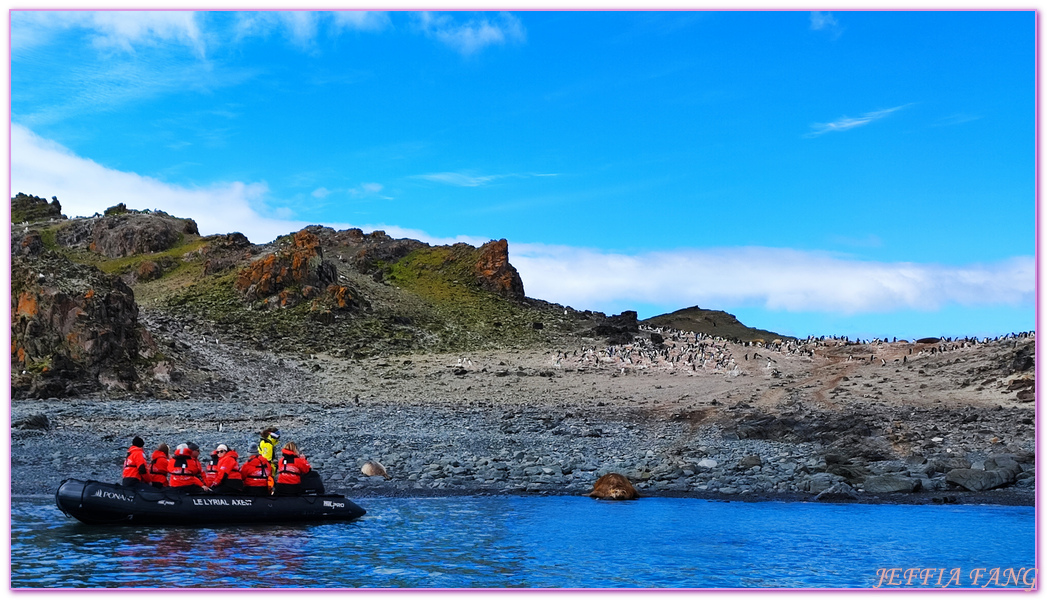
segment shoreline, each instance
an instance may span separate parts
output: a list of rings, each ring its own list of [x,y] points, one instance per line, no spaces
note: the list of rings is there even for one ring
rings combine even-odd
[[[949,506],[969,505],[988,506],[1020,506],[1035,507],[1036,496],[1034,491],[1002,490],[985,492],[913,493],[884,495],[846,499],[819,500],[809,494],[777,494],[731,495],[685,492],[660,492],[640,495],[640,499],[663,498],[676,498],[728,503],[734,502],[753,503],[773,502],[782,503],[852,504],[875,505],[926,505]],[[359,490],[331,489],[328,493],[340,494],[353,501],[379,498],[392,499],[415,498],[423,499],[467,497],[560,497],[567,496],[588,498],[587,494],[561,493],[546,491],[534,493],[472,489],[436,490],[423,489],[383,490],[372,488]],[[30,494],[11,494],[11,500],[53,500],[54,494]]]
[[[628,367],[566,356],[567,351],[511,350],[451,355],[416,355],[358,360],[315,355],[297,361],[222,345],[201,346],[201,361],[222,367],[211,372],[234,384],[229,392],[203,391],[193,399],[94,396],[63,399],[19,399],[11,401],[11,495],[50,495],[65,478],[116,481],[131,437],[141,435],[148,455],[158,443],[197,442],[205,452],[223,442],[237,451],[241,465],[258,444],[257,432],[269,425],[282,429],[282,442],[295,441],[329,488],[353,498],[473,495],[587,495],[597,478],[612,471],[626,476],[643,497],[690,497],[722,501],[811,501],[824,490],[836,501],[872,504],[932,504],[936,502],[1035,506],[1034,404],[1016,399],[1005,377],[971,387],[968,372],[999,364],[1011,345],[995,344],[918,356],[898,369],[849,359],[853,348],[825,348],[823,357],[760,349],[776,362],[771,370],[744,360],[753,349],[718,341],[741,359],[742,368],[685,370],[661,363]],[[945,479],[952,469],[983,470],[999,456],[1013,456],[1019,471],[1001,491],[968,492]],[[363,477],[359,468],[370,459],[383,463],[392,480]],[[909,485],[899,494],[864,487],[872,480]],[[878,348],[877,352],[908,356],[909,345]]]

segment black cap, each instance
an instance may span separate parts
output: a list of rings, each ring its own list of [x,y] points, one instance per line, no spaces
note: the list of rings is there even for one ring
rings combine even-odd
[[[144,447],[144,441],[141,437],[136,435],[133,439],[132,444],[132,446],[143,447]]]
[[[187,442],[187,446],[191,451],[198,452],[200,447],[196,444],[192,442]]]

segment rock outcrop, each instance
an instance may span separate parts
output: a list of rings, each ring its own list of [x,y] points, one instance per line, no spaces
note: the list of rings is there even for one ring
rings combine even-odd
[[[50,203],[43,198],[22,193],[18,193],[11,201],[11,221],[15,224],[26,222],[28,223],[53,219],[60,220],[67,218],[61,213],[62,209],[57,197],[53,197]]]
[[[509,263],[508,254],[508,243],[506,239],[488,242],[479,248],[480,255],[474,267],[474,272],[481,287],[489,291],[510,299],[523,300],[525,296],[522,279],[516,269]]]
[[[12,394],[36,397],[63,397],[97,389],[126,390],[133,388],[138,378],[134,366],[141,354],[150,352],[148,341],[138,323],[138,308],[132,291],[119,277],[106,275],[92,268],[74,264],[55,254],[45,253],[38,257],[18,258],[12,266]]]
[[[897,493],[901,492],[908,493],[918,490],[920,486],[919,480],[914,478],[902,475],[887,474],[883,475],[875,475],[864,478],[863,486],[866,493]]]
[[[337,259],[350,265],[358,271],[365,274],[379,275],[384,268],[406,256],[413,251],[429,245],[413,239],[394,239],[380,229],[368,234],[357,228],[353,228],[337,232],[329,228],[311,227],[308,230],[329,241],[337,250]]]
[[[314,320],[328,325],[334,320],[329,310],[351,310],[368,306],[367,302],[358,291],[350,286],[339,284],[336,265],[325,259],[319,236],[307,229],[294,233],[291,246],[259,258],[238,273],[234,286],[248,302],[263,301],[268,308],[295,306],[305,300],[313,300],[312,309],[318,313]]]
[[[629,344],[639,332],[638,313],[634,311],[624,311],[620,314],[602,318],[600,323],[593,327],[588,334],[592,337],[605,337],[608,344]]]
[[[1023,471],[1013,455],[1004,454],[991,457],[984,462],[984,469],[963,468],[950,470],[946,475],[946,481],[953,483],[971,491],[984,491],[1015,483],[1017,476]]]
[[[88,249],[110,258],[120,258],[140,254],[159,252],[173,248],[186,234],[199,235],[197,224],[191,219],[180,219],[161,212],[144,212],[123,210],[102,218],[76,219],[65,223],[54,232],[55,242],[62,247]]]
[[[324,260],[323,253],[319,238],[311,232],[304,230],[294,234],[291,247],[277,251],[262,257],[240,272],[235,283],[236,289],[249,301],[265,299],[289,290],[290,288],[319,287],[324,288],[336,282],[337,277],[334,265]],[[284,296],[282,304],[286,306],[289,296]]]
[[[135,213],[115,216],[96,220],[92,230],[90,249],[111,258],[117,258],[140,254],[158,252],[169,249],[179,241],[181,235],[186,233],[198,235],[198,230],[195,222],[189,219],[183,220],[157,214],[147,214]]]

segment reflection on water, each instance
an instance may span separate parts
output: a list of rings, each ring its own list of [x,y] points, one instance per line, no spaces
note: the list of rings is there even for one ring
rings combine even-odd
[[[15,499],[12,504],[11,586],[17,587],[421,587],[693,587],[871,587],[877,583],[876,570],[895,567],[958,568],[1026,568],[1034,566],[1034,510],[1030,507],[947,506],[890,506],[765,503],[722,503],[691,499],[648,498],[626,503],[600,502],[578,497],[468,497],[464,498],[371,498],[362,503],[369,514],[353,523],[151,528],[88,526],[66,518],[50,501]]]

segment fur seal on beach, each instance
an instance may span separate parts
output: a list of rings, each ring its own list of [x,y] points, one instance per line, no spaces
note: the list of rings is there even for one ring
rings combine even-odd
[[[627,478],[620,474],[616,473],[608,473],[597,480],[589,496],[593,498],[611,500],[630,500],[638,498],[639,494]]]
[[[391,479],[383,465],[376,461],[368,461],[361,467],[361,471],[364,475],[369,477],[376,476],[381,476],[388,480]]]

